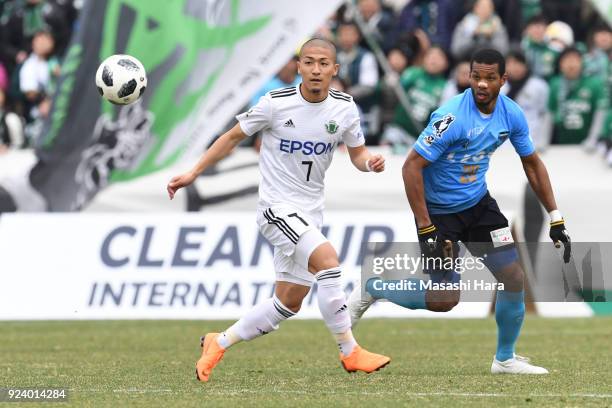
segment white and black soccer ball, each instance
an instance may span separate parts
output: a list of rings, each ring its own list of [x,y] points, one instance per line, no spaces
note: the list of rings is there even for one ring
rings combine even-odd
[[[120,105],[125,105],[133,103],[141,97],[145,90],[147,85],[147,79],[144,67],[140,61],[132,56],[119,54],[110,56],[101,63],[96,73],[96,77],[95,81],[100,95],[112,103]]]

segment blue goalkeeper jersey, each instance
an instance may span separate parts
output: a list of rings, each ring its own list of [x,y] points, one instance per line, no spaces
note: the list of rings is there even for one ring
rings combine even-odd
[[[460,212],[477,204],[487,191],[485,176],[489,166],[490,157],[497,148],[509,139],[518,155],[522,157],[532,154],[535,150],[523,111],[514,101],[503,95],[499,94],[493,114],[487,115],[481,113],[476,106],[471,89],[467,90],[453,98],[436,110],[431,116],[428,126],[420,135],[414,147],[417,153],[431,163],[423,171],[425,197],[428,210],[431,214],[448,214]]]

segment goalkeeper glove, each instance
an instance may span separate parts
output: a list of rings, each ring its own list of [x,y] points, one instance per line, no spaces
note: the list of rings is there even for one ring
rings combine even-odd
[[[418,237],[421,249],[424,255],[431,256],[436,256],[438,251],[438,232],[434,224],[429,225],[429,226],[418,229]]]
[[[560,219],[562,220],[551,222],[550,225],[550,233],[549,235],[555,245],[556,248],[560,248],[562,242],[564,247],[563,259],[565,263],[569,262],[571,255],[571,240],[569,235],[565,227],[564,219]]]

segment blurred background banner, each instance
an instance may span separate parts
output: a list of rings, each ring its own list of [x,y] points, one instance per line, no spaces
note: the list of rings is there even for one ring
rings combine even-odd
[[[200,153],[260,86],[280,68],[297,48],[342,2],[337,0],[313,0],[306,2],[269,1],[265,2],[180,0],[174,1],[99,0],[86,2],[82,11],[80,29],[75,34],[66,55],[54,100],[53,109],[35,146],[37,161],[32,169],[21,177],[3,180],[0,185],[0,212],[19,211],[79,211],[102,189],[112,182],[133,179],[172,165],[186,152]],[[140,103],[124,107],[116,107],[100,99],[94,84],[94,75],[100,61],[112,54],[129,54],[135,56],[147,67],[149,86]]]
[[[608,23],[608,24],[612,24],[612,0],[592,0],[592,2],[603,18],[605,18]]]

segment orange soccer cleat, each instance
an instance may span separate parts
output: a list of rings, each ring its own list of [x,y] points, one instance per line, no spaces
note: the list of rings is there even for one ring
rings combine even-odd
[[[345,357],[341,354],[340,356],[342,365],[345,370],[350,373],[358,371],[362,371],[369,373],[380,370],[390,363],[390,358],[383,355],[372,353],[358,346],[356,346],[350,354]]]
[[[209,333],[201,338],[201,342],[202,354],[200,358],[196,363],[196,376],[199,381],[207,382],[211,373],[213,368],[220,362],[224,355],[225,349],[220,346],[219,345],[216,340],[220,333]]]

